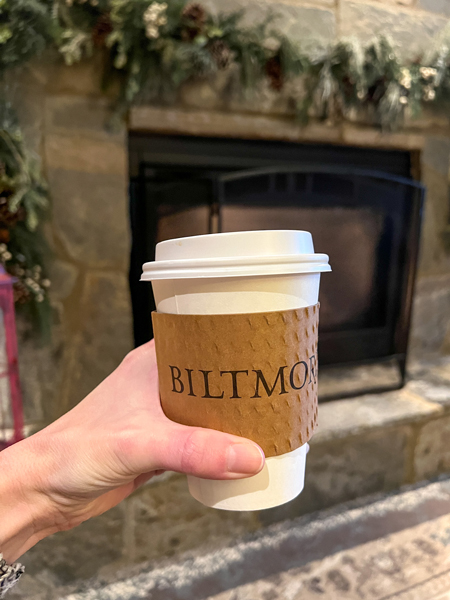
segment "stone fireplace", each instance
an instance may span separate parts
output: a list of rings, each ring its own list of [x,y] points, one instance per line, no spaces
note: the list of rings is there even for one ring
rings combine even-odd
[[[15,78],[16,99],[29,143],[42,157],[52,196],[53,212],[48,231],[53,253],[52,270],[55,322],[53,348],[39,348],[22,324],[22,378],[25,391],[28,423],[44,423],[74,405],[110,372],[132,346],[130,301],[127,280],[130,246],[127,190],[129,174],[136,166],[128,163],[128,133],[136,133],[278,141],[405,151],[410,153],[413,178],[422,182],[427,189],[411,347],[416,352],[438,352],[450,348],[449,332],[445,329],[450,315],[448,279],[450,268],[449,235],[448,167],[450,152],[450,128],[447,121],[434,116],[411,122],[401,132],[384,133],[357,123],[311,123],[305,128],[293,122],[282,98],[267,89],[259,89],[248,99],[226,95],[227,78],[184,86],[177,106],[165,107],[138,106],[132,110],[128,122],[118,131],[110,132],[105,126],[110,115],[111,100],[101,92],[98,73],[103,57],[67,68],[50,55]],[[354,35],[365,41],[370,34],[384,31],[399,43],[406,57],[417,50],[417,39],[424,48],[433,35],[445,26],[447,14],[441,3],[432,0],[369,2],[322,0],[314,6],[299,0],[276,3],[270,2],[251,2],[246,4],[248,19],[261,18],[270,5],[279,15],[278,26],[291,35],[297,35],[305,45],[324,45],[336,36]],[[243,5],[238,0],[227,4],[227,11]]]
[[[113,97],[104,96],[99,78],[103,56],[68,68],[50,54],[14,77],[20,116],[29,145],[39,154],[50,186],[53,208],[46,228],[52,251],[51,270],[54,323],[52,344],[42,347],[25,321],[19,320],[20,362],[27,425],[31,432],[73,407],[118,365],[133,345],[133,327],[128,275],[131,248],[128,193],[129,179],[136,165],[128,151],[130,134],[252,140],[326,145],[335,148],[363,148],[408,153],[412,177],[427,187],[410,344],[411,358],[415,360],[450,352],[450,250],[449,199],[450,123],[437,115],[425,115],[418,121],[408,121],[401,131],[384,133],[358,122],[312,123],[305,127],[292,121],[287,104],[267,89],[259,89],[251,99],[224,98],[227,81],[221,79],[186,85],[176,106],[136,106],[120,129],[111,131],[107,128]],[[304,512],[370,492],[393,488],[450,470],[450,456],[442,440],[450,433],[449,398],[437,401],[442,382],[450,380],[450,365],[439,358],[433,370],[434,393],[422,382],[386,398],[370,397],[327,404],[322,415],[322,427],[310,457],[310,481],[315,480],[302,496],[303,504],[288,510]],[[450,11],[440,0],[320,0],[315,3],[299,0],[273,2],[253,0],[245,3],[249,19],[260,18],[269,5],[280,13],[280,28],[310,45],[325,45],[336,36],[356,35],[363,41],[377,32],[389,33],[409,57],[428,44],[432,36],[446,25]],[[173,478],[146,489],[139,501],[150,505],[170,487],[172,495],[190,501],[180,479]],[[130,499],[124,520],[126,552],[135,553],[135,500]],[[282,511],[261,518],[242,516],[233,531],[240,533],[286,515]],[[243,6],[242,0],[227,1],[227,10]],[[420,363],[411,363],[415,374],[422,374]],[[225,516],[216,516],[226,530]],[[171,549],[161,541],[163,554]],[[349,462],[353,464],[351,474],[345,470]],[[435,458],[428,460],[431,446]]]
[[[139,135],[130,134],[129,145],[131,171],[130,206],[132,245],[130,265],[130,285],[133,313],[135,344],[139,345],[152,338],[151,311],[156,309],[151,287],[140,282],[142,264],[154,258],[156,243],[167,239],[220,232],[266,229],[306,229],[312,233],[316,250],[333,257],[333,272],[322,280],[320,293],[321,313],[319,359],[321,368],[339,365],[347,371],[358,365],[391,364],[388,382],[379,375],[362,388],[350,391],[354,395],[400,387],[405,383],[407,350],[412,298],[417,262],[424,188],[411,177],[411,152],[331,145],[204,137]],[[343,389],[336,396],[347,397],[350,392]]]

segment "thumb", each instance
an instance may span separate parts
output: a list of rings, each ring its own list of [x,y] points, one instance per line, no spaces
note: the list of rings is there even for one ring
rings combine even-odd
[[[153,448],[153,461],[157,464],[157,468],[181,472],[208,479],[237,479],[251,476],[260,472],[264,465],[264,454],[261,448],[255,443],[247,439],[213,430],[195,427],[189,427],[169,422],[161,432],[161,437]]]

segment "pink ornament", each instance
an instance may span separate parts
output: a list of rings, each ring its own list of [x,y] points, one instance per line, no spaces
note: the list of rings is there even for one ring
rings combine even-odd
[[[0,265],[0,450],[22,439],[23,435],[23,411],[22,398],[19,379],[17,339],[16,332],[13,286],[15,279],[5,272],[4,267]]]

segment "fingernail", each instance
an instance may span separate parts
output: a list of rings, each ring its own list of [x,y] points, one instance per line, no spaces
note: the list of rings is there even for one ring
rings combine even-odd
[[[227,458],[227,468],[230,473],[243,474],[256,474],[262,469],[264,462],[264,455],[261,449],[257,445],[248,443],[238,443],[233,445],[228,449]]]

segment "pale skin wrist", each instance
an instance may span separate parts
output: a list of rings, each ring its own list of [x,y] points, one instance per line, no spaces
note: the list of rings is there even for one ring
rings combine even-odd
[[[32,440],[26,440],[0,453],[0,550],[8,564],[12,563],[40,540],[58,531],[50,501],[41,490],[41,484],[40,461],[34,450]]]

